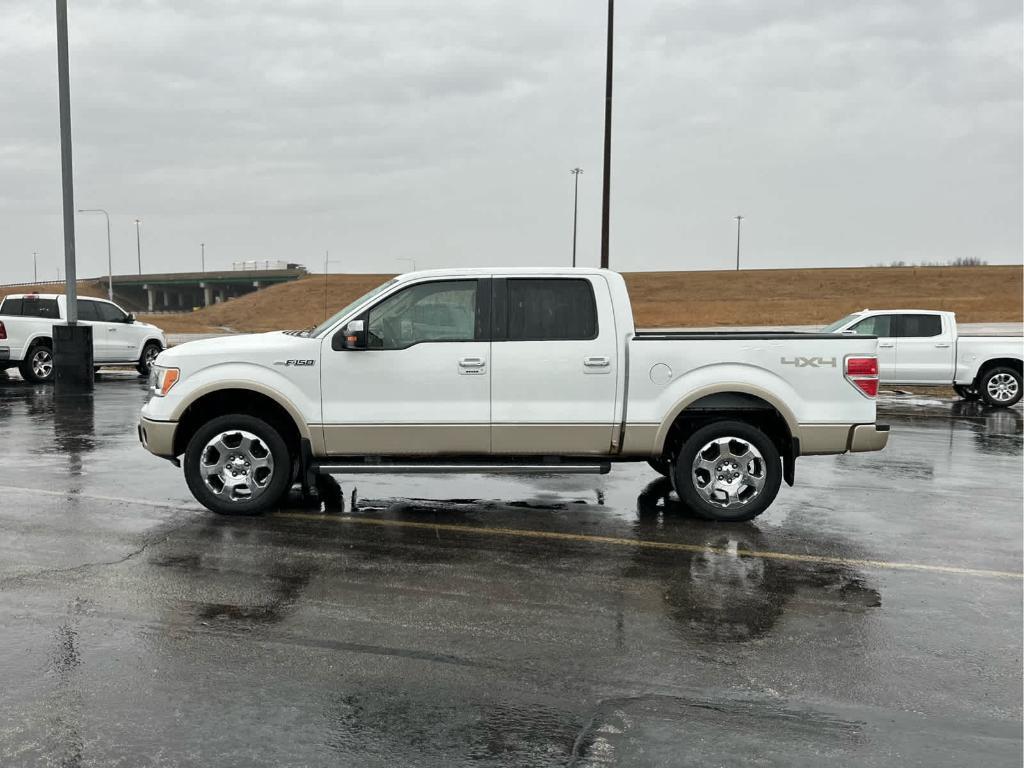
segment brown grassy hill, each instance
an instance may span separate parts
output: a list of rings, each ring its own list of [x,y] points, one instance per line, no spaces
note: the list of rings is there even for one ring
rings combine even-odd
[[[1018,266],[875,268],[636,273],[625,274],[639,327],[824,324],[863,307],[908,307],[956,311],[963,322],[1022,322],[1023,269]],[[199,332],[225,326],[242,332],[305,327],[324,320],[324,276],[313,276],[273,287],[186,315],[156,315],[149,318],[169,332]],[[327,307],[330,314],[390,276],[383,275],[331,275],[326,280]]]

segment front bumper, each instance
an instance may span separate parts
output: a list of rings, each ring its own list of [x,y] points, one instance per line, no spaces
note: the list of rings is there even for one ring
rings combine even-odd
[[[174,438],[177,422],[157,421],[142,417],[137,427],[139,439],[143,446],[152,453],[160,457],[173,460],[175,456],[174,449]]]

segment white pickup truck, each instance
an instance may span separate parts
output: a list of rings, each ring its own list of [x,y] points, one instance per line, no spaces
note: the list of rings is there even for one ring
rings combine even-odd
[[[13,294],[5,297],[0,305],[0,369],[18,367],[24,380],[35,383],[50,381],[54,375],[52,325],[66,322],[66,296],[59,294]],[[167,345],[163,332],[155,326],[137,321],[134,316],[112,302],[93,298],[78,298],[78,321],[93,328],[94,364],[101,365],[135,365],[141,374],[147,375],[154,360]]]
[[[672,478],[680,498],[699,515],[716,520],[750,520],[771,505],[784,479],[792,485],[797,456],[881,450],[888,440],[888,426],[876,425],[877,343],[873,337],[784,333],[684,333],[636,331],[624,280],[613,271],[580,269],[453,269],[406,274],[382,284],[315,328],[189,342],[161,353],[153,368],[152,395],[140,413],[139,439],[150,452],[184,465],[185,478],[196,499],[218,513],[255,513],[274,506],[296,480],[308,491],[319,474],[436,472],[604,473],[613,462],[643,461]]]
[[[827,327],[823,331],[852,335],[877,336],[880,380],[882,384],[953,387],[964,399],[980,399],[993,407],[1008,407],[1018,403],[1022,394],[1022,361],[1024,357],[1024,340],[1020,335],[986,336],[959,334],[954,312],[906,309],[894,310],[865,310],[847,316]]]

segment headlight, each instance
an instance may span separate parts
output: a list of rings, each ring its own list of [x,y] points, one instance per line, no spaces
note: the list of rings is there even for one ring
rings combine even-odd
[[[180,370],[176,368],[168,368],[154,365],[151,369],[149,385],[153,395],[161,397],[166,395],[179,379],[180,375]]]

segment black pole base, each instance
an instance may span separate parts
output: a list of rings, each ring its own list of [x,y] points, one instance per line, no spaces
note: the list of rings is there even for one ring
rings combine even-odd
[[[76,394],[92,392],[94,383],[94,369],[92,327],[84,325],[53,325],[54,359],[54,381],[56,394]]]

